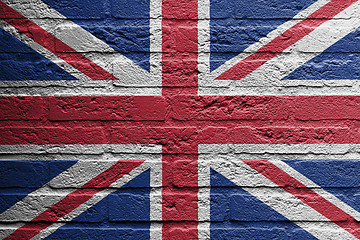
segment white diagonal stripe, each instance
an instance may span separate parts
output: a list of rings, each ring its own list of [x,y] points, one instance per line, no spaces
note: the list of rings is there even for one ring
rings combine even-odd
[[[62,59],[58,57],[54,54],[24,34],[17,30],[17,29],[6,22],[4,20],[0,19],[0,28],[7,32],[16,38],[20,40],[28,46],[39,53],[43,56],[51,61],[61,68],[75,77],[80,80],[85,81],[93,81],[87,76],[86,75],[75,68]],[[8,79],[11,80],[13,79]]]
[[[358,221],[360,221],[360,213],[350,206],[344,202],[342,201],[332,194],[328,192],[324,189],[291,167],[284,162],[282,161],[271,161],[270,159],[270,162],[288,174],[292,177],[308,187],[311,187],[314,192],[327,200],[337,207],[339,208],[354,218]]]
[[[159,64],[161,57],[159,53],[153,53],[150,58],[151,72],[148,72],[122,54],[118,52],[101,40],[96,37],[55,10],[51,8],[46,4],[40,0],[28,0],[25,5],[21,0],[4,0],[3,2],[29,19],[81,54],[107,71],[120,80],[114,81],[110,81],[119,86],[126,86],[131,95],[139,95],[130,90],[129,87],[161,87],[161,65]],[[158,51],[161,45],[161,28],[157,30],[152,28],[161,27],[161,18],[156,19],[152,19],[150,23],[150,30],[151,34],[150,43],[150,47],[152,51]],[[157,0],[153,0],[152,7],[158,7]],[[159,89],[155,89],[150,91],[157,95],[159,94]],[[152,9],[154,13],[151,15],[157,16],[158,12]]]
[[[87,182],[116,163],[109,161],[96,163],[96,168],[89,168],[88,161],[80,161],[60,174],[42,187],[31,193],[4,212],[0,214],[0,221],[5,222],[9,222],[30,221],[61,200],[74,191],[74,188],[55,190],[50,188],[51,182],[60,180],[70,175],[74,177],[81,182]],[[141,164],[140,166],[134,169],[128,174],[118,180],[105,189],[91,197],[90,199],[57,221],[61,222],[68,222],[70,221],[99,202],[109,194],[114,192],[141,173],[150,168],[150,165],[146,164]],[[9,235],[17,229],[12,229],[12,231],[4,231],[5,236],[1,234],[0,237],[4,237]],[[48,231],[45,229],[40,232],[42,238],[45,232],[50,235],[53,231]],[[60,223],[55,226],[61,227],[64,223]],[[18,227],[20,227],[26,224],[24,223]],[[55,230],[53,225],[50,227]],[[84,174],[78,174],[80,173],[86,173]]]
[[[211,164],[211,167],[239,186],[242,186],[242,189],[246,191],[278,212],[313,235],[321,240],[337,240],[339,236],[342,239],[357,239],[348,232],[334,223],[330,222],[327,218],[291,194],[280,188],[265,188],[243,187],[244,185],[249,184],[248,178],[256,179],[256,181],[263,182],[267,185],[275,184],[256,171],[248,172],[251,176],[246,176],[243,171],[241,176],[233,172],[233,167],[230,172],[229,169],[218,167],[218,164]],[[306,222],[310,222],[315,221],[323,221],[328,223],[335,230],[337,235],[328,234],[328,235],[311,228]],[[240,160],[235,164],[238,166],[247,165]],[[251,167],[247,166],[240,166],[243,168]],[[286,198],[286,202],[282,200]]]
[[[355,3],[337,15],[332,19],[327,21],[317,28],[311,33],[287,49],[280,55],[270,60],[265,64],[246,77],[240,80],[213,80],[226,71],[270,42],[290,28],[304,19],[308,16],[328,3],[331,0],[319,0],[297,15],[291,20],[281,25],[266,36],[250,46],[237,56],[229,60],[217,69],[210,73],[210,39],[209,20],[200,21],[199,26],[199,95],[246,95],[250,96],[267,95],[360,95],[360,81],[351,79],[335,80],[280,80],[284,77],[306,62],[310,60],[360,26],[360,17],[359,1]],[[208,6],[208,0],[200,0],[207,8]]]
[[[116,51],[101,40],[97,38],[87,31],[68,19],[60,13],[50,7],[41,0],[31,0],[27,1],[28,6],[24,6],[21,0],[4,0],[3,2],[29,19],[78,52],[83,53],[85,57],[96,63],[98,55],[96,54],[90,54],[86,52],[116,53]],[[111,55],[107,57],[108,63],[116,61],[121,62],[127,62],[132,67],[136,69],[137,74],[147,76],[150,74],[120,53],[115,55]],[[45,11],[47,13],[47,17],[52,20],[44,19],[37,17]],[[110,68],[106,65],[102,63],[104,69],[113,74]]]
[[[360,14],[360,1],[358,1],[340,13],[333,19],[327,21],[291,46],[282,53],[274,58],[270,60],[240,81],[248,82],[253,81],[256,79],[261,79],[261,84],[268,85],[284,85],[283,82],[294,81],[292,80],[280,80],[308,61],[319,55],[329,47],[337,42],[356,29],[360,26],[360,17],[351,17]]]

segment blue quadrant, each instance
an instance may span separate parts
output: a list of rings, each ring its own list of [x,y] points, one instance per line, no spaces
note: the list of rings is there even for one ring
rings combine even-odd
[[[150,0],[114,0],[109,3],[107,1],[87,0],[44,0],[44,2],[95,36],[146,70],[150,72],[150,20]]]
[[[0,27],[0,80],[76,80],[76,78],[68,73],[46,58],[2,29]]]
[[[59,174],[67,169],[76,163],[76,161],[12,161],[0,161],[0,185],[1,189],[0,196],[0,213],[4,211],[22,199],[28,194],[41,187]]]
[[[118,190],[110,194],[67,224],[61,227],[45,239],[73,239],[79,240],[102,239],[150,239],[150,170],[147,170],[135,178]]]
[[[252,44],[256,42],[283,23],[289,20],[316,1],[317,0],[294,0],[290,1],[286,0],[254,0],[250,1],[246,0],[210,0],[210,38],[211,42],[210,49],[210,64],[211,72],[228,60],[236,56]]]
[[[360,60],[360,28],[358,28],[328,48],[322,53],[304,64],[283,79],[290,80],[294,79],[305,80],[331,80],[348,79],[352,80],[356,79],[360,79],[360,70],[359,66]]]
[[[313,236],[274,210],[270,207],[239,187],[219,173],[211,169],[211,175],[210,179],[211,187],[211,202],[210,209],[211,223],[210,227],[211,235],[211,239],[254,239],[260,240],[276,239],[280,240],[290,239],[295,240],[318,239]]]

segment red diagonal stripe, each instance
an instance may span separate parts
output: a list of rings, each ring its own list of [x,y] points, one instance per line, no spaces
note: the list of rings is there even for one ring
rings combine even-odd
[[[269,43],[262,47],[255,53],[250,55],[216,78],[216,80],[239,80],[245,77],[273,58],[281,54],[286,49],[300,40],[313,31],[323,23],[331,19],[336,15],[347,8],[359,0],[333,0],[322,7],[310,15],[304,20],[298,23],[284,32],[284,33],[277,37]]]
[[[0,18],[2,19],[30,38],[60,58],[68,63],[75,68],[89,77],[94,80],[118,80],[117,78],[99,66],[76,51],[42,28],[4,3],[0,1]],[[56,51],[55,47],[62,52]]]
[[[120,160],[109,168],[85,184],[80,188],[69,194],[63,199],[36,217],[30,222],[19,228],[4,239],[7,240],[30,239],[60,219],[93,197],[97,193],[101,192],[105,188],[109,187],[113,183],[143,163],[143,160],[128,161]]]
[[[306,186],[270,162],[265,160],[243,160],[245,163],[267,178],[281,187],[286,191],[293,195],[312,208],[333,222],[353,235],[360,240],[360,232],[357,230],[360,229],[360,223],[354,218]],[[347,221],[339,222],[338,219],[347,219]]]

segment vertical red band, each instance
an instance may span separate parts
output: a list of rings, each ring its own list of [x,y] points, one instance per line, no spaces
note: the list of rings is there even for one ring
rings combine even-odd
[[[101,192],[105,188],[109,187],[113,183],[143,163],[143,160],[133,161],[127,161],[121,160],[85,184],[80,188],[69,194],[60,201],[36,217],[30,222],[19,228],[14,232],[5,238],[4,240],[15,240],[24,239],[22,240],[30,239],[37,235],[41,231],[48,227],[93,197],[97,193]]]
[[[162,211],[163,224],[162,233],[163,239],[198,239],[198,232],[197,228],[198,224],[198,170],[197,144],[193,147],[183,147],[188,154],[177,154],[171,149],[176,148],[175,144],[171,144],[174,146],[169,145],[163,148],[163,159],[162,157],[163,169],[162,173],[163,181],[163,187],[162,196],[163,200]]]
[[[171,96],[177,94],[197,94],[198,74],[197,64],[198,58],[198,0],[192,0],[183,1],[173,0],[163,0],[162,9],[163,20],[162,21],[162,78],[163,96]],[[163,239],[198,239],[197,223],[198,219],[198,175],[197,152],[197,144],[192,144],[191,148],[189,143],[184,143],[183,151],[195,153],[193,154],[177,154],[171,150],[178,147],[175,143],[179,141],[175,140],[163,147],[163,187],[162,196],[163,200],[162,213],[163,224],[162,233]]]
[[[162,77],[163,95],[170,95],[178,93],[189,94],[197,94],[198,74],[197,64],[198,58],[198,31],[197,27],[198,21],[198,2],[195,0],[180,1],[176,0],[163,0],[162,9],[163,18],[162,23]]]

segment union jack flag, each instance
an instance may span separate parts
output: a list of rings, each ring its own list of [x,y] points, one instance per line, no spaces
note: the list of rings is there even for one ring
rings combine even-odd
[[[219,0],[114,0],[110,1],[76,0],[0,0],[0,110],[0,145],[1,159],[0,237],[7,239],[360,239],[360,208],[358,203],[360,178],[359,133],[356,121],[359,117],[359,49],[360,3],[356,0],[267,1]]]

